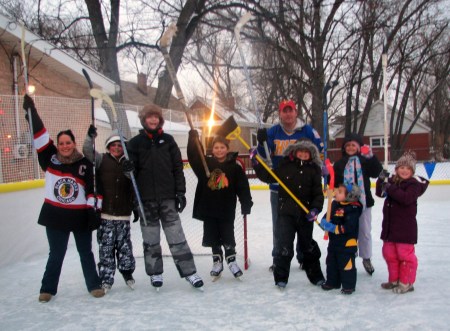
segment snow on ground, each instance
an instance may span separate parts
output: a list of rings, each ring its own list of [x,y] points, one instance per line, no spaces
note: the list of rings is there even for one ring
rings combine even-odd
[[[137,258],[136,287],[134,291],[126,287],[120,275],[116,275],[115,287],[103,298],[97,299],[90,296],[85,287],[77,252],[72,237],[63,268],[58,293],[48,304],[39,303],[37,299],[47,256],[47,246],[44,228],[35,223],[44,194],[39,190],[0,194],[1,222],[3,231],[0,235],[1,258],[0,275],[3,285],[0,291],[0,330],[268,330],[446,330],[450,321],[448,312],[450,275],[448,258],[450,251],[450,206],[449,202],[450,186],[430,186],[424,196],[418,200],[419,242],[415,249],[420,263],[414,292],[399,296],[380,288],[380,283],[387,280],[387,269],[381,254],[380,230],[382,200],[377,200],[373,212],[373,261],[375,272],[372,277],[365,273],[360,259],[357,260],[358,274],[357,291],[351,296],[341,295],[339,291],[325,292],[309,283],[304,272],[293,262],[288,286],[283,293],[276,289],[268,267],[271,263],[271,228],[269,191],[252,191],[255,204],[248,222],[248,240],[251,265],[240,281],[235,280],[227,269],[219,281],[212,283],[209,276],[211,257],[198,255],[195,259],[199,273],[206,281],[204,293],[193,289],[184,279],[180,279],[171,258],[165,258],[164,286],[159,293],[150,286],[142,258]],[[322,238],[322,231],[316,226],[315,236],[322,250],[322,267],[325,272],[326,243]]]

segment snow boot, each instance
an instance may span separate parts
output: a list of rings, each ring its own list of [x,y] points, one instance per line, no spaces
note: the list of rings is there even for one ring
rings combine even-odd
[[[44,303],[46,303],[50,301],[52,297],[53,296],[49,293],[48,293],[42,292],[44,293],[40,293],[39,298],[38,297],[39,302]]]
[[[158,288],[162,287],[163,283],[163,278],[162,274],[155,274],[157,275],[152,275],[150,276],[151,284],[153,287]]]
[[[193,287],[198,289],[203,287],[204,284],[201,278],[201,277],[196,274],[191,275],[186,277],[185,278]]]
[[[342,288],[341,293],[347,295],[351,295],[355,290],[356,289],[343,289]]]
[[[303,264],[307,277],[311,283],[317,286],[320,286],[325,283],[325,279],[321,269],[320,262],[319,260],[309,263],[306,262]]]
[[[398,287],[398,282],[384,282],[386,283],[382,283],[381,286],[383,289],[390,290],[396,288],[394,287]]]
[[[104,292],[106,291],[102,288],[98,289],[95,289],[91,291],[90,292],[91,295],[96,298],[99,298],[104,296],[106,292]]]
[[[399,294],[403,294],[405,293],[414,291],[414,289],[413,284],[404,284],[400,282],[399,282],[398,286],[393,288],[393,292]]]
[[[243,274],[242,270],[240,268],[237,264],[236,260],[235,255],[232,255],[226,258],[226,259],[230,270],[236,279],[242,276]]]
[[[222,257],[219,255],[213,255],[213,266],[211,271],[210,274],[213,277],[219,277],[221,274],[223,270],[223,266]]]
[[[334,289],[338,289],[341,287],[336,287],[326,283],[325,281],[325,283],[321,285],[321,288],[325,291],[329,291]]]
[[[374,268],[372,264],[370,259],[363,259],[363,266],[366,272],[370,275],[372,275],[374,272]]]

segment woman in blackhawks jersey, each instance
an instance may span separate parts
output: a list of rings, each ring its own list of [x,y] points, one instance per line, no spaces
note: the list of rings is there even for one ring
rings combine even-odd
[[[58,132],[56,146],[50,138],[49,134],[37,112],[32,98],[25,94],[23,108],[30,111],[32,118],[34,141],[34,145],[38,153],[39,164],[45,173],[45,199],[39,216],[38,223],[46,227],[46,232],[50,250],[45,272],[42,281],[39,298],[39,302],[48,302],[57,293],[58,283],[70,233],[73,233],[79,254],[87,288],[93,297],[102,297],[104,294],[92,251],[92,230],[99,226],[94,206],[95,200],[100,208],[102,197],[98,195],[96,200],[93,193],[93,182],[92,165],[76,148],[75,137],[70,130]],[[28,113],[25,118],[28,120]]]

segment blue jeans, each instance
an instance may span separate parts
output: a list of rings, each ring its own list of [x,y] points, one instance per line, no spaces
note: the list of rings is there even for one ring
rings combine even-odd
[[[276,256],[275,255],[275,249],[277,241],[276,227],[278,216],[278,192],[276,191],[270,190],[270,199],[272,215],[273,235],[273,242],[272,257]],[[296,257],[299,263],[303,263],[303,254],[301,251],[300,247],[299,236],[297,236],[296,253],[297,253]]]
[[[48,293],[56,296],[60,276],[63,263],[67,248],[69,238],[71,231],[60,230],[46,227],[46,232],[50,250],[48,259],[41,286],[40,293]],[[82,268],[87,288],[89,292],[95,289],[101,288],[101,282],[97,272],[94,256],[92,252],[92,235],[91,231],[73,231],[77,249],[79,254]]]

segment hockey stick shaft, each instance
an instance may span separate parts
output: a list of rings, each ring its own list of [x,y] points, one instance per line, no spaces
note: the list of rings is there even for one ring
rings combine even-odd
[[[168,46],[171,42],[173,36],[176,32],[176,27],[173,23],[167,30],[161,38],[160,49],[163,55],[166,65],[167,70],[169,74],[176,91],[177,97],[181,103],[187,120],[191,130],[195,129],[188,111],[187,105],[185,100],[184,95],[180,86],[173,63],[168,52]],[[205,159],[202,148],[198,139],[196,139],[196,147],[200,156],[201,161],[207,178],[211,177],[210,176],[210,172]]]
[[[258,122],[258,130],[262,127],[259,108],[257,104],[253,88],[253,86],[245,59],[245,57],[241,42],[240,33],[243,26],[253,17],[251,13],[248,12],[242,16],[234,28],[234,32],[242,64],[244,69],[244,72],[255,112],[256,117]],[[272,164],[267,143],[267,141],[264,141],[263,145],[266,156],[267,163],[271,168]]]
[[[125,143],[122,132],[119,125],[118,126],[117,115],[116,110],[112,100],[108,95],[101,91],[97,89],[91,89],[90,94],[93,98],[102,100],[106,102],[109,106],[112,112],[114,125],[116,126],[118,131],[120,140],[123,148],[125,159],[129,161],[129,155]],[[137,184],[136,179],[133,172],[130,172],[130,177],[138,204],[140,216],[143,220],[145,225],[147,226],[147,222],[143,205]]]
[[[387,170],[388,168],[388,124],[387,115],[388,111],[387,100],[387,54],[383,52],[382,56],[383,78],[383,90],[384,112],[384,169]]]
[[[96,146],[96,140],[94,136],[92,140],[93,156],[93,177],[94,181],[93,185],[95,204],[94,208],[97,209],[97,194],[98,196],[97,187],[96,166],[97,165]],[[91,95],[91,122],[94,127],[95,127],[95,116],[94,103],[94,99]],[[82,69],[82,72],[86,79],[88,83],[89,87],[89,89],[93,89],[93,84],[91,79],[88,73],[85,69]]]
[[[24,25],[22,23],[21,36],[21,53],[23,68],[23,75],[25,84],[26,94],[28,94],[29,90],[28,76],[27,63],[25,51],[25,40],[26,30]],[[33,162],[33,168],[36,179],[40,177],[35,160],[37,159],[37,152],[34,146],[33,123],[31,113],[31,109],[27,109],[28,118],[30,130],[30,143],[32,147]]]

